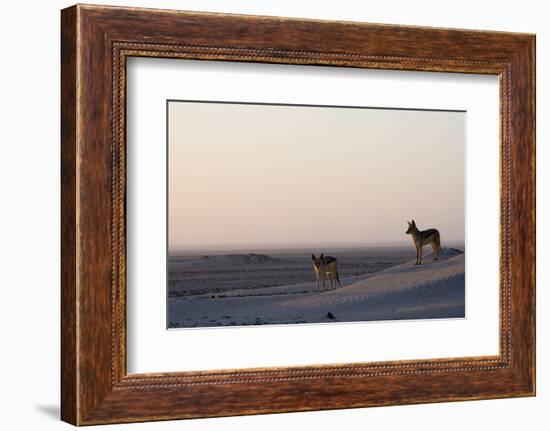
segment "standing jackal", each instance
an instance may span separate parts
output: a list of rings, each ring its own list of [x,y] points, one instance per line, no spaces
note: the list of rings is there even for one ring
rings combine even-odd
[[[438,260],[441,251],[440,238],[440,232],[436,229],[429,229],[422,231],[419,230],[416,225],[414,220],[411,222],[407,222],[409,226],[406,233],[411,235],[416,248],[416,260],[415,265],[422,265],[422,249],[424,245],[431,245],[434,252],[434,260]]]
[[[325,290],[325,280],[327,276],[331,283],[331,290],[335,289],[337,284],[341,285],[338,272],[338,263],[337,259],[331,256],[325,256],[322,253],[318,259],[313,253],[312,258],[313,268],[316,276],[317,286],[316,291],[318,291],[320,286],[320,279],[322,279],[323,290]]]

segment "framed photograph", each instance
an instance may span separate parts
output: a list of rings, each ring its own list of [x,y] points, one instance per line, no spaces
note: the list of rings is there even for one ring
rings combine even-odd
[[[81,5],[62,10],[62,287],[62,420],[82,425],[528,396],[535,395],[535,35],[524,34]]]

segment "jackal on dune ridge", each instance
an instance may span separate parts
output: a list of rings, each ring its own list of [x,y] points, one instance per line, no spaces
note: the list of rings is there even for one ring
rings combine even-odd
[[[405,233],[411,235],[416,249],[416,260],[415,265],[422,265],[422,249],[424,245],[431,245],[434,253],[434,260],[438,260],[441,252],[440,235],[438,230],[432,228],[422,231],[418,229],[413,218],[412,222],[407,221],[409,227]]]

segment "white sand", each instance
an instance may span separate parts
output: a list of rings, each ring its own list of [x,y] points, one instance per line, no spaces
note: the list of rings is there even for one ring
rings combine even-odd
[[[416,266],[411,262],[389,268],[367,278],[363,276],[349,277],[342,280],[342,286],[333,291],[314,292],[315,283],[303,283],[290,286],[280,286],[257,289],[252,293],[248,290],[234,290],[223,295],[170,298],[170,327],[211,326],[235,326],[256,324],[307,323],[325,322],[464,317],[464,269],[464,254],[458,254],[452,249],[444,249],[440,261],[433,261],[430,255],[424,258],[423,265]],[[327,282],[327,290],[331,284]]]

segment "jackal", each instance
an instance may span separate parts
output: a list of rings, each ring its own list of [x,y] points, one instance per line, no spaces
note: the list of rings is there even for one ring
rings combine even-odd
[[[313,253],[312,255],[312,260],[314,272],[316,277],[317,285],[316,291],[318,291],[320,286],[320,279],[322,279],[323,290],[325,290],[325,280],[327,276],[331,283],[331,290],[335,289],[337,285],[341,285],[338,272],[338,263],[337,259],[331,256],[325,256],[322,253],[318,259]]]
[[[436,229],[429,229],[422,231],[419,230],[416,225],[413,219],[411,223],[407,221],[409,227],[406,233],[412,235],[413,242],[416,248],[416,260],[415,265],[422,265],[422,249],[424,245],[431,245],[434,253],[434,260],[438,260],[441,251],[440,238],[440,232]]]

